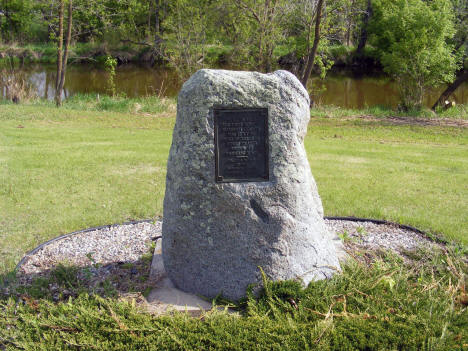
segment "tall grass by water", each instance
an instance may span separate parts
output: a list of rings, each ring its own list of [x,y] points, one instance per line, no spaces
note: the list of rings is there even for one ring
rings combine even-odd
[[[123,95],[111,96],[92,93],[90,94],[76,94],[64,100],[62,108],[66,109],[86,111],[101,111],[125,113],[140,114],[157,114],[175,111],[175,99],[155,96],[146,96],[130,98]],[[31,106],[52,108],[56,105],[54,101],[45,99],[36,98],[25,101],[22,106]],[[0,105],[12,105],[12,101],[0,99]]]
[[[63,108],[70,109],[88,111],[104,111],[136,114],[140,113],[157,114],[166,111],[175,112],[176,97],[173,98],[160,96],[150,95],[138,97],[129,97],[124,94],[117,94],[116,96],[94,93],[84,94],[80,92],[69,97],[63,101]],[[355,117],[370,116],[382,119],[386,119],[390,116],[426,118],[430,119],[447,118],[463,120],[468,120],[468,105],[464,104],[460,104],[446,109],[439,109],[435,112],[427,108],[413,111],[399,111],[386,106],[379,105],[360,109],[349,109],[331,105],[317,105],[312,108],[311,113],[312,117]],[[35,97],[22,102],[23,105],[51,107],[55,106],[54,101]],[[0,99],[0,105],[9,105],[14,103],[10,100]]]

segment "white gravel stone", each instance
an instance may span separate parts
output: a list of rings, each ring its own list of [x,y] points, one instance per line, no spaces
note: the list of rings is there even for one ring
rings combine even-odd
[[[143,254],[147,253],[152,240],[156,237],[161,235],[161,222],[149,223],[144,222],[135,224],[118,225],[92,231],[79,233],[53,242],[43,247],[27,259],[25,263],[20,267],[19,273],[28,274],[33,274],[48,270],[60,263],[66,263],[82,267],[91,265],[98,263],[103,265],[118,262],[133,262],[138,260]]]
[[[19,270],[19,275],[36,275],[47,271],[64,262],[72,265],[91,267],[92,272],[103,275],[110,273],[106,270],[93,268],[93,264],[107,265],[105,264],[133,262],[137,261],[146,253],[151,242],[161,235],[162,222],[158,221],[153,223],[143,223],[112,226],[108,228],[100,229],[65,237],[46,245],[35,253],[27,258]],[[325,220],[326,225],[333,234],[342,236],[346,232],[352,244],[356,244],[370,251],[381,250],[389,250],[400,254],[422,248],[430,249],[441,245],[435,243],[423,235],[410,230],[399,228],[398,226],[368,222],[356,222],[348,220]],[[372,241],[368,241],[367,237],[373,237]],[[90,253],[93,261],[88,258]],[[161,249],[157,245],[156,250]]]
[[[351,244],[358,244],[362,247],[371,250],[391,250],[398,253],[406,251],[413,251],[422,248],[430,248],[438,245],[422,234],[406,229],[400,228],[399,226],[386,224],[378,224],[371,222],[361,222],[345,220],[325,220],[326,223],[330,230],[334,232],[339,236],[343,238],[347,238]]]

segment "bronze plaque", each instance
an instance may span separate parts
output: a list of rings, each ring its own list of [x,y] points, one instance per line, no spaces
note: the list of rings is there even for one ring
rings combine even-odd
[[[215,170],[215,178],[216,182],[260,182],[269,180],[268,150],[268,109],[264,108],[245,108],[233,109],[215,108],[213,111],[214,118]]]

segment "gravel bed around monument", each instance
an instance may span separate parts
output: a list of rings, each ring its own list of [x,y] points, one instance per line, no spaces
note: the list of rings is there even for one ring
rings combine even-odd
[[[69,296],[75,296],[83,290],[101,295],[125,295],[148,292],[153,285],[149,278],[150,269],[155,243],[161,233],[161,221],[152,222],[144,222],[110,226],[93,230],[81,232],[61,238],[46,244],[25,258],[17,273],[17,285],[29,285],[39,278],[49,278],[48,292],[54,300],[65,299]],[[67,274],[72,274],[71,281],[65,283],[71,287],[64,289],[60,282],[55,282],[57,276],[62,276],[62,282]],[[3,293],[14,293],[14,287]],[[55,272],[58,268],[59,272]]]
[[[139,260],[143,254],[148,253],[152,241],[156,238],[161,235],[161,222],[158,221],[153,223],[146,222],[111,226],[91,231],[79,233],[53,242],[45,246],[29,257],[26,261],[20,268],[20,273],[32,274],[51,269],[59,263],[70,264],[82,267],[99,264],[100,265],[123,262],[135,262]]]
[[[349,246],[357,245],[370,250],[391,250],[397,253],[403,254],[408,251],[413,251],[422,248],[426,249],[438,246],[438,244],[421,234],[407,229],[404,229],[396,225],[386,224],[377,224],[369,221],[363,222],[344,220],[326,220],[325,221],[330,231],[334,232]]]
[[[145,290],[152,287],[152,282],[148,280],[151,261],[153,243],[160,238],[162,222],[157,221],[152,223],[142,223],[117,225],[77,234],[60,239],[44,246],[32,255],[28,257],[18,271],[18,276],[21,283],[30,283],[34,278],[44,276],[60,264],[71,266],[81,267],[78,274],[86,286],[99,293],[102,283],[107,280],[119,294]],[[358,222],[347,220],[325,220],[329,230],[335,232],[344,242],[346,251],[351,254],[357,251],[371,253],[391,250],[407,258],[407,253],[421,248],[426,250],[441,246],[421,234],[389,224],[377,224],[370,222]]]

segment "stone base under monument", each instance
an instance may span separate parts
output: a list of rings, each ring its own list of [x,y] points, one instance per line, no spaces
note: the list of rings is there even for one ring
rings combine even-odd
[[[150,279],[155,284],[155,288],[151,291],[147,297],[147,301],[149,304],[148,308],[152,313],[161,314],[173,311],[179,311],[186,312],[193,316],[197,316],[202,314],[205,311],[211,310],[213,306],[209,301],[203,299],[197,295],[184,292],[176,288],[167,276],[163,263],[161,247],[161,239],[159,239],[156,244],[155,250],[151,266]]]

